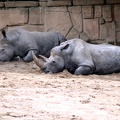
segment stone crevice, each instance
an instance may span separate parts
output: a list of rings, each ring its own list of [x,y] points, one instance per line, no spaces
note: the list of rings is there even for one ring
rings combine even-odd
[[[70,13],[68,9],[68,6],[67,9],[69,16],[72,26],[71,27],[66,35],[67,36],[73,27],[73,24]]]

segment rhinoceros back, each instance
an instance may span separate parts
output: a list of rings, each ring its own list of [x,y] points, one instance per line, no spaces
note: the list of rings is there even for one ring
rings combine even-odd
[[[120,72],[120,47],[111,45],[103,44],[99,45],[92,45],[91,51],[92,53],[93,59],[95,66],[96,70],[95,71],[96,74],[110,74],[114,72]]]
[[[57,33],[59,41],[59,43],[65,42],[67,40],[64,36],[59,33]]]
[[[52,48],[56,46],[60,45],[60,43],[65,41],[67,39],[65,37],[58,33],[54,32],[32,32],[32,33],[37,44],[39,48],[40,54],[48,57]]]

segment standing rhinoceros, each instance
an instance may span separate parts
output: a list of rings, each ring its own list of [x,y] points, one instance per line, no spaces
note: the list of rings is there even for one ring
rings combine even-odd
[[[41,56],[40,55],[40,59],[36,58],[36,57],[33,53],[33,57],[36,64],[46,73],[57,73],[62,71],[65,69],[66,69],[71,73],[76,75],[80,75],[97,74],[110,74],[116,72],[120,72],[120,47],[108,44],[101,44],[97,45],[93,44],[90,44],[80,39],[76,39],[69,40],[65,42],[61,43],[61,45],[53,48],[51,51],[51,54],[49,58],[48,58]]]
[[[32,61],[32,56],[31,52],[32,50],[37,57],[39,54],[43,55],[47,57],[49,57],[50,53],[50,50],[54,47],[58,45],[62,42],[66,41],[66,38],[61,35],[61,34],[54,32],[35,32],[37,31],[31,32],[27,31],[23,29],[19,28],[19,29],[12,30],[7,32],[3,31],[2,30],[3,38],[0,47],[0,61],[6,62],[4,61],[10,61],[16,57],[17,56],[21,57],[25,62],[29,62]]]

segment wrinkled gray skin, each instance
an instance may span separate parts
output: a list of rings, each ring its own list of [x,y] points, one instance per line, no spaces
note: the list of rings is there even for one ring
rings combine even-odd
[[[80,39],[76,39],[78,38],[70,40],[69,40],[65,42],[61,43],[61,45],[53,48],[51,51],[51,54],[49,58],[46,58],[42,56],[41,55],[39,60],[37,59],[36,58],[34,54],[33,55],[34,60],[39,67],[46,73],[57,73],[62,71],[65,69],[66,69],[71,73],[76,75],[80,75],[99,74],[110,74],[116,72],[120,72],[120,47],[108,44],[101,44],[97,45],[93,44],[90,44]]]
[[[54,47],[59,45],[60,43],[65,41],[67,39],[60,34],[55,32],[35,32],[37,31],[31,32],[27,31],[23,29],[19,28],[19,29],[12,30],[7,32],[3,31],[2,30],[3,37],[2,42],[0,46],[0,61],[6,62],[4,61],[10,61],[14,59],[18,56],[24,60],[25,62],[29,62],[32,61],[32,54],[31,52],[32,50],[37,57],[39,54],[43,55],[47,57],[49,57],[50,53],[50,50]]]

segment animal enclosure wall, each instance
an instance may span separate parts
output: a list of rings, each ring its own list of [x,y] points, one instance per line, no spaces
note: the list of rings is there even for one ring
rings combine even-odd
[[[0,2],[0,30],[7,28],[8,30],[13,29],[17,27],[21,27],[26,29],[30,31],[36,30],[39,31],[58,31],[69,39],[77,37],[93,43],[102,43],[104,42],[118,44],[120,43],[120,0],[54,0],[24,1],[8,1],[2,0],[5,2]]]

